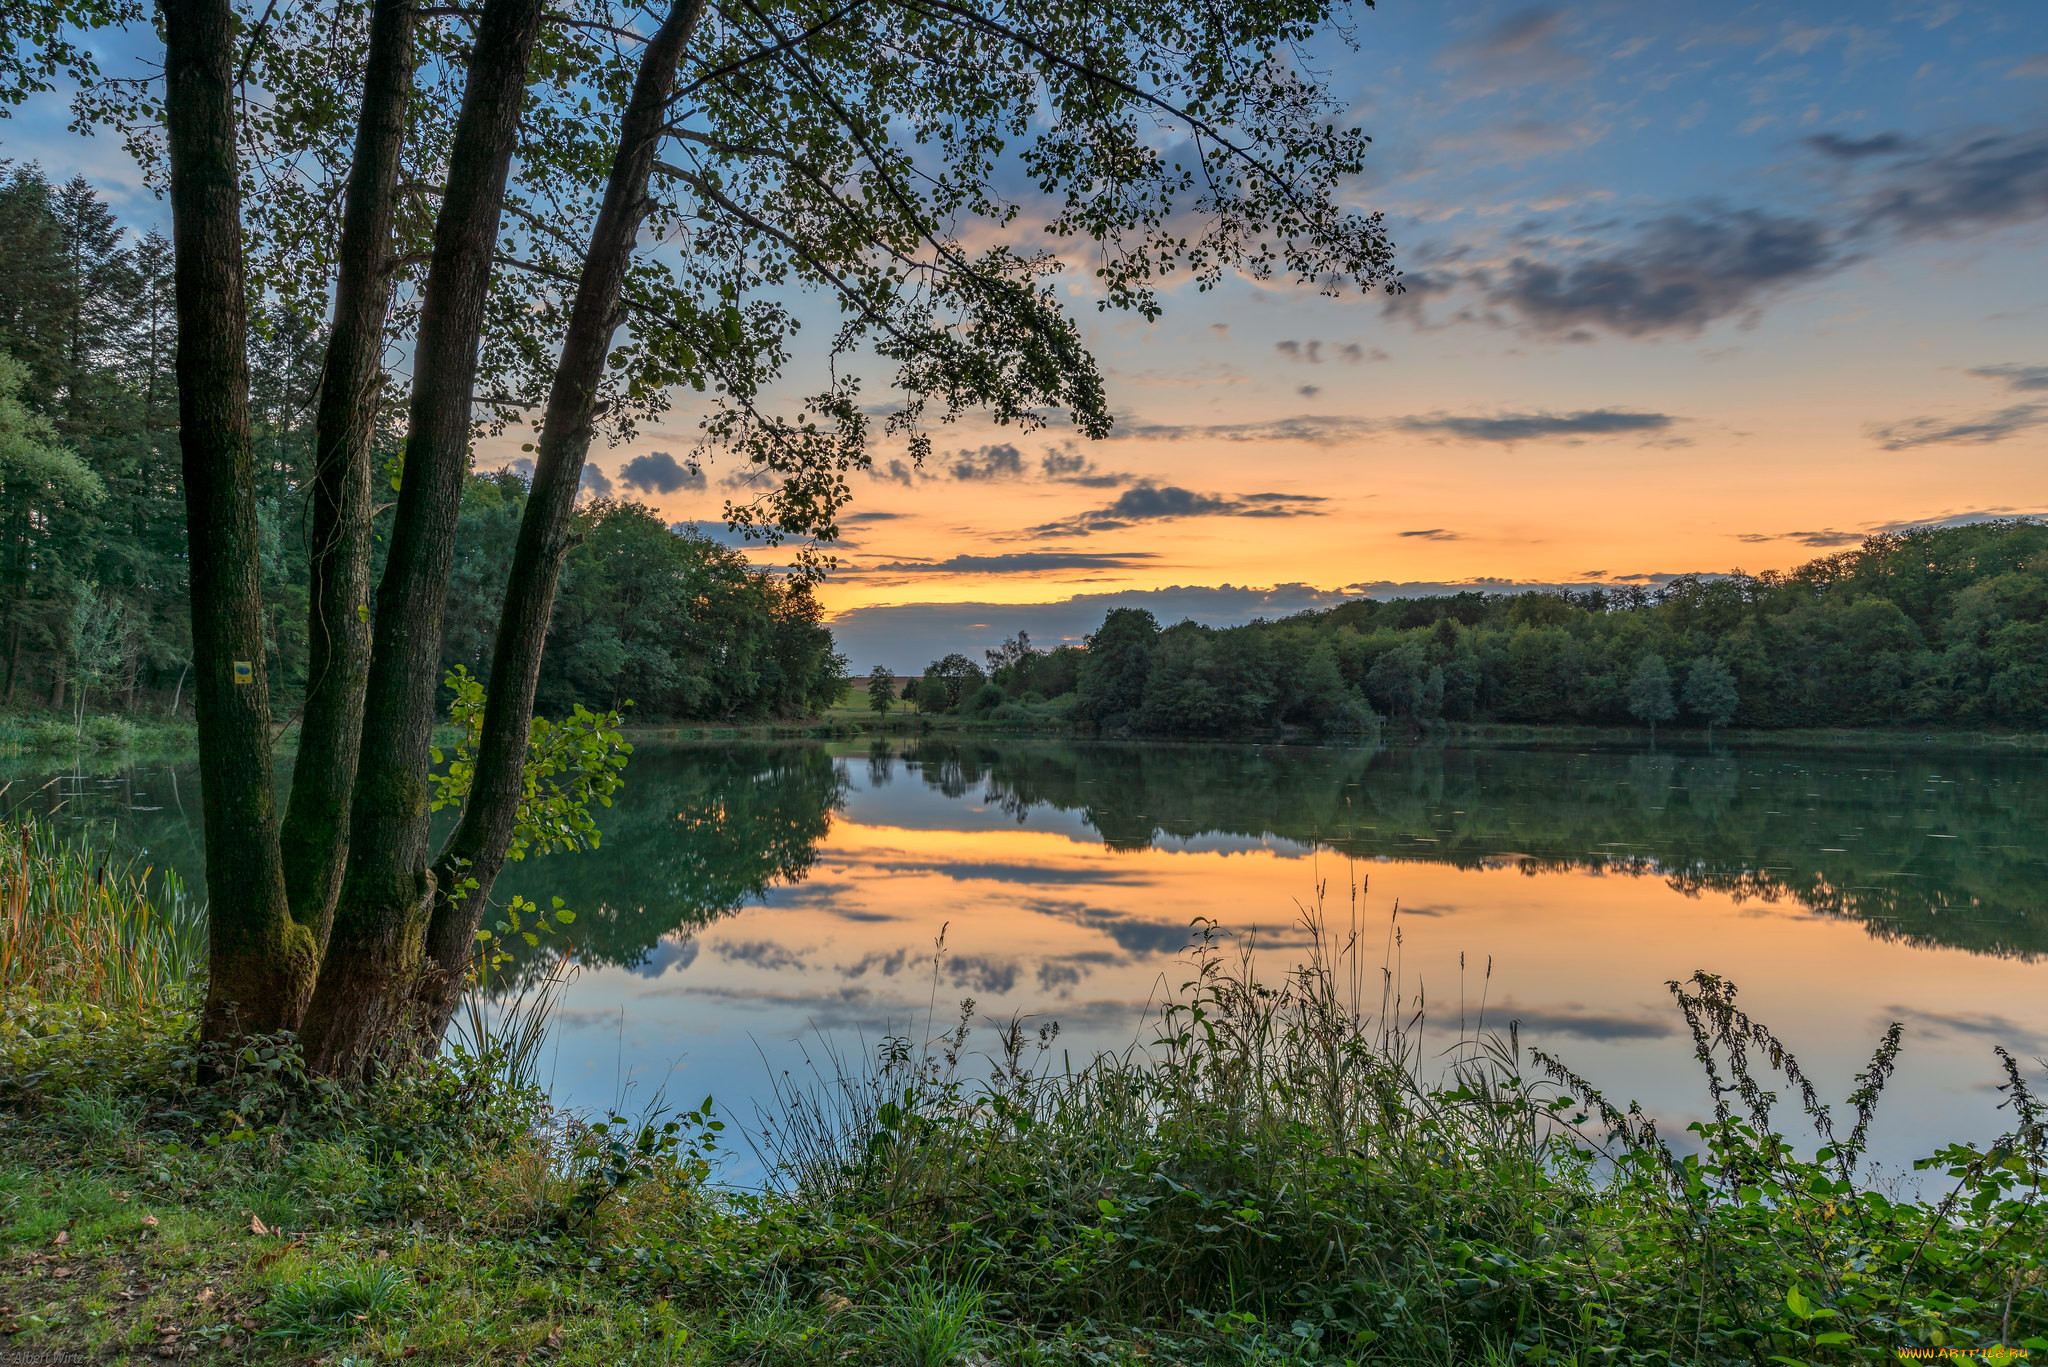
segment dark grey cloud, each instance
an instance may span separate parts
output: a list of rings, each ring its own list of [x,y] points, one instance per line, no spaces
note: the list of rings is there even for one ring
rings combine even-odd
[[[1368,349],[1358,342],[1338,343],[1315,339],[1295,340],[1291,339],[1275,342],[1275,349],[1281,357],[1291,362],[1311,364],[1320,364],[1324,359],[1324,347],[1329,347],[1333,356],[1352,365],[1368,360],[1381,361],[1390,359],[1389,354],[1376,347]]]
[[[628,488],[636,488],[648,493],[669,494],[684,490],[703,491],[708,485],[703,471],[693,464],[685,465],[663,450],[633,458],[619,469],[620,480]]]
[[[1953,236],[2030,220],[2048,214],[2048,129],[2018,134],[1997,133],[1968,136],[1930,150],[1886,171],[1862,196],[1860,230],[1890,229],[1904,236]]]
[[[1826,529],[1817,531],[1798,531],[1775,533],[1762,533],[1756,532],[1739,534],[1737,540],[1749,544],[1762,544],[1788,540],[1816,548],[1829,548],[1860,543],[1867,538],[1868,532]]]
[[[851,513],[838,520],[843,523],[862,524],[904,519],[909,514],[877,511]]]
[[[1413,538],[1437,541],[1462,539],[1460,534],[1443,528],[1431,528],[1429,529],[1405,530],[1398,533],[1401,538]]]
[[[1126,490],[1107,507],[1085,511],[1063,521],[1041,525],[1031,530],[1040,535],[1084,535],[1101,531],[1120,530],[1139,523],[1202,517],[1272,518],[1321,515],[1316,505],[1328,501],[1320,496],[1262,493],[1231,496],[1204,494],[1177,486],[1161,486],[1144,481]]]
[[[1320,386],[1305,384],[1298,387],[1297,394],[1302,397],[1313,398],[1320,394]]]
[[[922,562],[891,561],[865,568],[874,572],[909,573],[960,573],[983,574],[1029,573],[1074,570],[1110,570],[1131,568],[1159,558],[1151,553],[1092,553],[1043,551],[981,555],[963,554],[940,561]]]
[[[595,464],[585,464],[579,480],[579,491],[601,498],[610,496],[613,491],[612,481]]]
[[[2048,424],[2048,404],[2034,403],[2010,406],[1993,412],[1962,419],[1920,417],[1870,428],[1871,434],[1882,449],[1894,451],[1933,445],[1958,444],[1989,444],[2002,441],[2019,433]]]
[[[1823,201],[1811,212],[1711,203],[1676,208],[1638,221],[1594,223],[1543,220],[1523,226],[1504,264],[1466,265],[1475,249],[1454,245],[1427,252],[1405,278],[1407,293],[1386,305],[1386,312],[1427,326],[1430,301],[1469,290],[1478,302],[1454,308],[1450,319],[1526,329],[1566,340],[1590,340],[1602,331],[1632,338],[1690,334],[1722,318],[1752,316],[1778,294],[1832,275],[1876,252],[1920,239],[1961,237],[2048,217],[2048,129],[1978,132],[1915,140],[1890,132],[1861,139],[1822,133],[1801,143],[1832,168],[1819,181]]]
[[[2009,389],[2015,391],[2037,391],[2048,390],[2048,365],[2030,366],[2010,364],[2004,364],[1969,369],[1966,373],[1974,377],[2000,381]]]
[[[1007,994],[1015,988],[1020,972],[1019,964],[1013,960],[999,960],[978,956],[958,956],[947,959],[944,966],[954,988],[970,990],[980,995]]]
[[[1887,1017],[1923,1033],[1980,1038],[2023,1054],[2036,1054],[2048,1049],[2048,1036],[2036,1029],[2004,1015],[1993,1013],[1937,1013],[1902,1005],[1893,1005],[1886,1010]]]
[[[1707,209],[1669,214],[1641,226],[1630,240],[1562,262],[1529,255],[1515,257],[1502,270],[1474,272],[1471,278],[1491,307],[1541,331],[1586,338],[1595,327],[1627,336],[1693,331],[1718,318],[1751,309],[1771,292],[1817,277],[1840,264],[1829,230],[1817,221],[1750,210]]]
[[[954,480],[976,482],[1022,478],[1025,474],[1022,453],[1013,445],[1004,443],[953,452],[948,470]]]
[[[1041,474],[1048,481],[1097,488],[1117,487],[1132,482],[1135,477],[1127,473],[1102,471],[1089,459],[1070,444],[1046,449],[1040,463]]]
[[[1505,88],[1566,81],[1586,76],[1591,64],[1558,46],[1564,26],[1562,12],[1548,8],[1529,8],[1512,13],[1471,38],[1449,45],[1439,56],[1437,65],[1448,72],[1454,85],[1464,93],[1480,93]]]
[[[1844,161],[1854,161],[1869,157],[1893,155],[1905,151],[1909,144],[1901,134],[1888,132],[1859,139],[1831,132],[1801,139],[1805,145],[1825,156]]]
[[[1447,435],[1473,441],[1508,443],[1542,438],[1604,436],[1669,430],[1678,420],[1667,414],[1607,409],[1560,414],[1536,413],[1473,417],[1442,415],[1409,417],[1396,420],[1396,425],[1406,431]]]

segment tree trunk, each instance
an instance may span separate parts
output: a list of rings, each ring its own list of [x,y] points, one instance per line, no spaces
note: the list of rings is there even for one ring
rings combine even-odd
[[[585,458],[593,435],[597,396],[619,314],[624,278],[646,209],[647,187],[682,55],[703,9],[703,0],[679,0],[645,49],[605,192],[593,229],[546,409],[531,490],[525,505],[494,647],[482,733],[462,818],[434,869],[436,893],[427,940],[428,963],[418,991],[417,1021],[430,1049],[444,1032],[459,1002],[480,919],[510,842],[524,788],[523,774],[538,674]]]
[[[304,1023],[307,1065],[328,1075],[360,1071],[386,1042],[399,1034],[418,970],[435,886],[429,862],[429,760],[447,584],[468,460],[475,375],[497,233],[540,10],[539,0],[485,0],[471,54],[414,352],[414,379],[401,492],[375,611],[373,652],[363,711],[363,742],[351,806],[348,859],[323,967]]]
[[[247,320],[233,98],[236,21],[229,0],[162,0],[166,53],[165,125],[169,158],[179,333],[175,360],[188,532],[195,690],[205,820],[210,978],[201,1037],[222,1042],[286,1027],[318,964],[312,936],[290,918],[278,850],[259,578],[259,537],[248,404]],[[238,682],[237,662],[247,662],[248,678]]]
[[[349,808],[357,770],[371,644],[368,618],[372,497],[372,450],[381,384],[384,331],[392,289],[393,230],[407,107],[412,92],[414,8],[410,0],[378,0],[372,15],[366,74],[340,242],[334,314],[319,390],[312,483],[307,683],[293,783],[280,838],[291,914],[325,946],[348,849]]]

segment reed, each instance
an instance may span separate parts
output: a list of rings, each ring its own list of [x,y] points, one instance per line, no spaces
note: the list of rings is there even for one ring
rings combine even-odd
[[[114,859],[67,840],[40,821],[24,821],[0,829],[0,994],[31,996],[46,1002],[84,1003],[129,1015],[147,1015],[187,1002],[204,975],[205,949],[204,918],[173,873],[163,873],[151,887],[152,868]]]

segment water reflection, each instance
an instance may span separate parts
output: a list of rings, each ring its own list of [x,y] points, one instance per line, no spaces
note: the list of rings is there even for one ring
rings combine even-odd
[[[2048,1054],[2048,767],[2032,756],[1417,747],[1389,749],[922,741],[911,744],[642,746],[596,852],[514,865],[499,890],[572,905],[581,974],[566,996],[554,1067],[557,1090],[576,1103],[605,1104],[630,1079],[718,1097],[741,1112],[807,1029],[915,1032],[968,996],[983,1016],[1035,1013],[1058,1020],[1077,1059],[1137,1037],[1148,1004],[1180,981],[1176,957],[1196,916],[1259,932],[1273,970],[1300,946],[1294,914],[1327,881],[1338,916],[1358,878],[1371,958],[1425,991],[1435,1031],[1520,1020],[1525,1036],[1564,1050],[1583,1071],[1681,1124],[1702,1106],[1686,1040],[1661,984],[1704,967],[1743,985],[1745,1003],[1803,1050],[1810,1073],[1847,1085],[1887,1020],[1907,1021],[1910,1043],[1880,1135],[1880,1152],[1897,1162],[1951,1135],[1996,1132],[1994,1042]],[[121,840],[197,878],[197,800],[192,773],[160,768],[86,779],[25,775],[3,797],[67,821],[118,820]]]

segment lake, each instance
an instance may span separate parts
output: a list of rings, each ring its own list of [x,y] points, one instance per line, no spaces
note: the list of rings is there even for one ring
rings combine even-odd
[[[892,1034],[937,1031],[972,997],[975,1016],[1059,1023],[1055,1048],[1076,1060],[1144,1038],[1148,1007],[1184,981],[1189,927],[1201,917],[1254,940],[1265,973],[1277,977],[1302,949],[1301,909],[1317,905],[1340,932],[1359,926],[1375,1008],[1382,965],[1424,1010],[1432,1050],[1483,1024],[1555,1052],[1617,1099],[1638,1099],[1674,1132],[1708,1106],[1689,1037],[1664,985],[1703,969],[1739,984],[1743,1005],[1786,1039],[1832,1100],[1845,1096],[1888,1021],[1903,1021],[1907,1048],[1876,1127],[1873,1152],[1895,1170],[1952,1137],[1989,1138],[2003,1127],[1994,1043],[2031,1057],[2048,1052],[2048,759],[1998,753],[1116,744],[929,738],[885,743],[642,744],[596,851],[513,865],[498,890],[570,905],[580,970],[565,992],[544,1074],[564,1101],[593,1108],[660,1090],[692,1105],[708,1093],[745,1119],[772,1075],[830,1047],[854,1054]],[[22,766],[4,801],[73,821],[118,821],[121,841],[201,887],[196,772],[168,766],[56,780]]]

